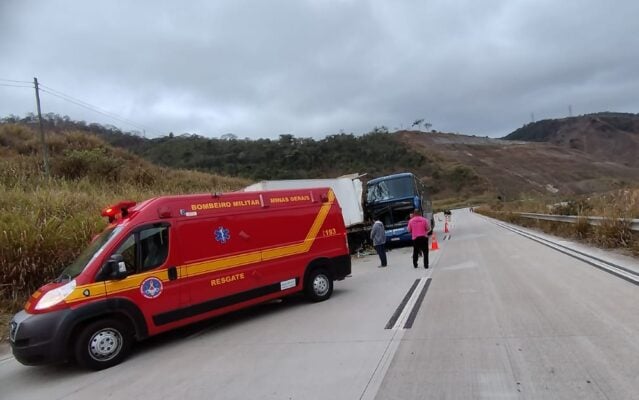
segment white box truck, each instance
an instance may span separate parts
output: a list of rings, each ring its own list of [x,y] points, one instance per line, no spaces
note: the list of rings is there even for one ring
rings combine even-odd
[[[342,215],[348,234],[350,248],[353,252],[358,250],[364,243],[367,239],[367,229],[371,229],[365,220],[363,184],[360,178],[364,175],[350,174],[336,178],[328,179],[302,179],[261,181],[245,188],[244,191],[256,191],[290,189],[312,188],[321,187],[330,187],[334,192],[342,210]]]
[[[387,238],[387,242],[398,243],[411,242],[411,236],[406,227],[411,214],[415,208],[420,210],[431,222],[431,230],[434,226],[432,204],[424,186],[414,174],[405,172],[371,179],[364,184],[360,178],[366,175],[352,174],[330,179],[301,179],[261,181],[246,187],[244,191],[252,191],[325,187],[332,188],[342,209],[342,214],[348,234],[350,252],[358,252],[369,239],[369,233],[372,220],[379,219],[384,223]]]

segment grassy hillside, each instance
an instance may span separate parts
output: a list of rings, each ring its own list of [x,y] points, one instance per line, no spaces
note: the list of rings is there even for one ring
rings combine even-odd
[[[608,131],[612,129],[632,133],[639,133],[639,114],[623,113],[601,112],[581,116],[558,119],[550,119],[542,120],[524,125],[503,138],[506,140],[514,140],[540,142],[551,141],[559,134],[561,130],[572,125],[578,125],[584,122],[599,122],[610,127]]]
[[[234,138],[212,139],[191,135],[158,138],[149,140],[109,131],[100,134],[114,144],[130,147],[146,158],[169,165],[242,176],[253,179],[281,179],[329,177],[354,172],[366,172],[372,177],[403,171],[413,171],[429,188],[438,207],[446,208],[498,198],[507,200],[550,195],[559,200],[576,195],[607,191],[639,185],[639,132],[639,117],[632,114],[600,113],[568,120],[552,120],[536,124],[540,129],[530,131],[539,143],[483,138],[434,132],[402,131],[390,133],[381,128],[360,136],[349,134],[332,135],[320,140],[296,138],[291,135],[281,135],[280,140],[241,140]]]
[[[555,201],[581,194],[602,192],[639,185],[639,169],[634,167],[615,162],[614,156],[604,160],[579,150],[567,148],[549,143],[530,143],[443,133],[405,132],[397,132],[398,138],[411,146],[413,150],[426,154],[437,161],[437,166],[449,171],[458,168],[463,168],[469,176],[478,178],[463,181],[464,190],[475,193],[482,192],[490,196],[507,201],[533,197],[553,197]],[[454,177],[445,177],[449,185],[455,182]]]
[[[150,139],[121,131],[114,127],[75,121],[50,113],[43,118],[46,129],[51,132],[80,131],[93,134],[103,139],[115,147],[126,149],[156,164],[174,168],[185,168],[225,175],[238,176],[253,180],[321,178],[333,177],[353,173],[366,173],[369,178],[409,171],[415,173],[428,187],[438,204],[447,205],[460,204],[483,195],[487,187],[484,180],[463,164],[440,163],[437,152],[425,153],[412,148],[397,135],[389,132],[383,126],[363,135],[339,133],[319,140],[282,135],[277,140],[265,139],[254,140],[237,138],[232,135],[225,135],[221,138],[208,138],[192,134],[172,135]],[[32,115],[22,119],[7,116],[4,121],[30,126],[38,122]]]
[[[51,159],[51,179],[44,179],[39,141],[33,129],[20,125],[6,124],[0,126],[0,301],[4,309],[19,307],[28,295],[44,282],[56,276],[106,223],[99,211],[105,206],[124,199],[138,201],[163,194],[230,191],[249,184],[246,180],[184,170],[174,170],[156,166],[122,149],[114,148],[95,136],[80,132],[63,132],[49,135],[48,143]]]
[[[354,172],[365,171],[375,176],[396,172],[410,168],[422,168],[428,166],[429,160],[412,151],[402,144],[392,140],[391,136],[384,132],[376,132],[360,137],[348,134],[334,135],[320,141],[304,138],[296,138],[291,135],[281,135],[279,140],[262,139],[256,140],[230,140],[212,139],[196,136],[164,137],[150,140],[146,148],[140,154],[150,160],[167,166],[189,168],[205,171],[214,171],[225,175],[242,176],[253,180],[332,177]]]
[[[611,162],[632,167],[639,167],[639,118],[639,114],[609,113],[597,113],[574,117],[551,120],[544,120],[528,124],[506,136],[504,140],[512,140],[550,143],[568,149],[581,151],[601,162]]]
[[[335,134],[319,140],[283,135],[278,139],[240,139],[230,134],[215,139],[190,134],[172,135],[150,139],[120,131],[114,127],[78,122],[55,115],[46,115],[45,120],[47,131],[64,132],[73,128],[99,137],[118,148],[123,148],[158,164],[173,168],[187,168],[224,175],[239,176],[252,180],[277,179],[326,178],[354,172],[367,173],[369,178],[405,171],[414,172],[429,188],[438,207],[446,208],[496,199],[508,200],[551,195],[557,202],[575,195],[607,191],[639,185],[639,116],[633,114],[599,113],[580,117],[543,121],[528,125],[516,135],[509,136],[538,142],[503,140],[437,132],[402,131],[390,133],[383,127],[363,135]],[[33,116],[22,119],[10,119],[26,126],[33,124]]]

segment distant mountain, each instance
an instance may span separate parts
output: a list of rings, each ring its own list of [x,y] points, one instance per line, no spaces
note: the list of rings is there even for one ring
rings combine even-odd
[[[600,162],[613,162],[634,167],[639,167],[639,114],[605,112],[561,119],[544,120],[528,124],[507,135],[502,139],[533,142],[548,142],[559,146],[581,151],[590,155]]]

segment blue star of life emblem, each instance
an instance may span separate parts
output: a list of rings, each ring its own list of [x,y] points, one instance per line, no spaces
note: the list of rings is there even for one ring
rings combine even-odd
[[[220,242],[221,244],[225,244],[226,242],[230,240],[230,235],[229,230],[223,227],[218,227],[214,232],[216,241]]]

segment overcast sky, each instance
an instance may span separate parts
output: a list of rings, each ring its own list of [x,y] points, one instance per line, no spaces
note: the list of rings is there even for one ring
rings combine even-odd
[[[424,118],[440,131],[500,137],[532,120],[568,116],[570,105],[574,115],[600,111],[639,112],[639,0],[492,0],[338,1],[306,0],[274,1],[68,1],[0,0],[0,117],[36,112],[33,90],[7,80],[30,81],[35,77],[49,88],[136,123],[149,136],[188,132],[216,138],[230,132],[241,138],[277,137],[281,134],[319,138],[342,131],[361,134],[383,125],[391,129],[408,127],[415,119]],[[47,93],[41,93],[42,110],[92,122],[109,123],[130,131],[138,128],[91,111]]]

